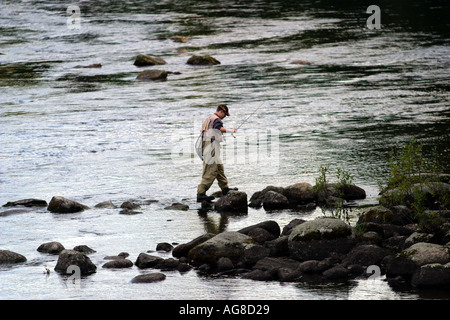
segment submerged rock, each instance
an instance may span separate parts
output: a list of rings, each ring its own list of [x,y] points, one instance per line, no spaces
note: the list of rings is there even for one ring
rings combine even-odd
[[[158,65],[162,65],[166,64],[166,61],[162,59],[155,56],[142,54],[139,54],[136,58],[134,64],[136,66],[147,66]]]
[[[24,200],[20,200],[11,202],[7,202],[7,203],[2,206],[4,207],[20,206],[29,207],[45,207],[48,205],[46,201],[45,200],[35,199],[22,199]]]
[[[207,55],[205,56],[201,56],[193,55],[187,60],[187,64],[194,65],[217,65],[221,63],[216,59],[212,57]]]
[[[174,203],[170,206],[168,206],[163,209],[170,210],[180,210],[185,211],[189,210],[189,206],[185,204],[179,203]]]
[[[138,275],[131,280],[132,283],[152,283],[161,281],[165,280],[166,276],[162,273],[150,273],[148,274]]]
[[[27,260],[26,257],[22,255],[9,250],[0,250],[0,264],[13,264],[25,262]]]
[[[47,208],[47,210],[53,213],[74,213],[83,211],[87,209],[89,209],[89,207],[75,201],[67,199],[61,196],[53,196]]]
[[[61,243],[54,241],[46,243],[40,245],[37,250],[39,252],[52,254],[59,255],[59,253],[65,249],[63,245]]]
[[[165,81],[167,78],[168,72],[161,70],[146,70],[140,73],[139,73],[136,79],[138,80],[145,81]]]

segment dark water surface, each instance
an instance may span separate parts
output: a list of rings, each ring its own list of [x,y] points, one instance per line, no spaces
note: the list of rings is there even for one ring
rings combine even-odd
[[[26,264],[0,268],[0,299],[412,299],[440,297],[438,293],[392,290],[385,281],[359,280],[344,284],[267,283],[231,278],[209,278],[190,273],[167,272],[165,281],[150,285],[132,285],[130,279],[144,271],[136,269],[114,271],[103,269],[104,257],[126,251],[133,262],[141,251],[154,250],[159,242],[187,242],[206,231],[235,230],[265,220],[274,219],[283,227],[294,218],[312,219],[323,214],[319,209],[303,212],[288,210],[270,213],[252,209],[245,216],[223,217],[211,211],[207,216],[198,214],[195,196],[201,173],[201,163],[194,153],[193,146],[201,123],[219,103],[228,103],[232,117],[225,119],[225,127],[238,127],[255,109],[260,108],[241,128],[234,139],[228,135],[223,150],[239,150],[243,158],[227,155],[226,172],[231,184],[251,195],[269,185],[285,186],[299,182],[315,183],[320,166],[330,165],[331,181],[337,168],[343,168],[353,176],[353,182],[364,188],[368,196],[361,204],[376,203],[379,182],[387,174],[387,160],[392,149],[403,147],[412,136],[423,141],[426,153],[436,146],[446,169],[450,169],[450,119],[449,96],[450,65],[448,1],[424,1],[412,4],[408,1],[376,2],[381,9],[381,29],[369,30],[366,26],[368,2],[354,1],[209,1],[81,1],[72,3],[80,7],[79,29],[74,29],[66,10],[71,3],[56,1],[0,1],[0,68],[0,204],[26,198],[40,198],[49,201],[53,195],[61,195],[92,207],[100,201],[111,200],[117,205],[130,198],[140,202],[155,199],[160,202],[143,204],[140,215],[128,216],[118,214],[119,209],[91,209],[79,214],[53,215],[43,209],[0,217],[0,249],[8,249],[26,255]],[[67,249],[83,243],[97,250],[89,257],[98,267],[97,273],[81,280],[80,286],[74,287],[53,271],[57,258],[36,252],[38,245],[50,241],[60,241]],[[144,69],[158,69],[181,73],[170,74],[165,82],[139,82],[134,79]],[[132,64],[139,53],[155,55],[167,60],[167,65],[139,68]],[[221,65],[207,67],[190,66],[185,63],[192,54],[208,54],[219,60]],[[271,141],[268,154],[261,156],[261,149],[249,147],[255,133]],[[163,209],[174,202],[188,203],[191,209],[186,212]],[[169,40],[172,35],[189,36],[186,44]],[[73,68],[100,62],[102,68]],[[296,60],[305,60],[311,64],[292,64]],[[43,274],[46,266],[52,271],[49,275]],[[165,257],[171,254],[154,253]]]

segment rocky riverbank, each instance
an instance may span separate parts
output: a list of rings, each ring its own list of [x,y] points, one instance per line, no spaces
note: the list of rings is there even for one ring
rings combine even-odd
[[[385,275],[388,282],[393,286],[405,284],[419,288],[426,287],[450,287],[450,211],[441,208],[431,207],[424,211],[419,220],[413,209],[403,204],[388,205],[384,203],[362,209],[354,225],[341,219],[326,215],[312,220],[294,219],[282,229],[276,221],[269,219],[236,231],[226,231],[215,234],[208,233],[201,235],[189,242],[181,244],[159,243],[157,251],[172,252],[172,257],[165,259],[147,252],[142,252],[133,262],[126,253],[120,253],[116,256],[105,256],[105,262],[101,267],[106,269],[131,268],[158,270],[129,280],[133,283],[161,281],[165,279],[164,272],[171,271],[185,272],[194,269],[200,273],[238,277],[260,281],[298,282],[307,281],[339,281]],[[214,203],[202,203],[198,213],[246,214],[248,207],[260,207],[264,210],[288,210],[305,206],[312,207],[319,205],[334,206],[342,200],[356,200],[365,198],[365,191],[358,186],[329,184],[320,189],[307,183],[299,183],[284,187],[269,186],[255,193],[248,200],[246,192],[230,191],[226,196],[222,196]],[[45,207],[54,214],[69,214],[102,207],[118,208],[118,214],[139,214],[140,204],[128,201],[117,207],[110,201],[99,203],[92,209],[82,204],[56,195],[49,203],[38,199],[25,199],[3,205],[14,209],[3,211],[2,215],[14,214],[38,206]],[[42,243],[36,251],[54,255],[57,260],[55,271],[61,274],[72,274],[74,265],[78,267],[82,277],[97,272],[97,268],[88,257],[94,250],[82,245],[67,250],[60,242]],[[27,260],[22,254],[0,249],[0,264],[14,264],[23,263]],[[189,210],[189,205],[174,202],[171,206],[163,206],[167,210]],[[439,182],[439,192],[449,195],[450,186],[445,182]],[[431,204],[436,192],[422,187]],[[439,225],[430,227],[437,220]],[[152,200],[146,204],[158,202]]]

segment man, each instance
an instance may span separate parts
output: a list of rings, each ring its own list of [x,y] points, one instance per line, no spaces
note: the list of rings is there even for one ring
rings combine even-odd
[[[212,185],[216,178],[224,196],[231,190],[239,190],[236,188],[229,189],[228,182],[224,172],[224,167],[220,157],[220,143],[223,139],[223,133],[230,132],[234,133],[238,129],[228,129],[224,128],[222,120],[227,116],[230,116],[228,108],[226,105],[221,104],[217,108],[216,112],[204,121],[202,127],[202,144],[203,166],[202,180],[197,189],[197,202],[210,201],[215,198],[211,196],[206,196],[206,192]]]

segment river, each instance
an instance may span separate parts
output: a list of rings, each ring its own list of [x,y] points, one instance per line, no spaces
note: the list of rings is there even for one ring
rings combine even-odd
[[[251,195],[269,185],[286,186],[300,182],[315,183],[321,166],[330,166],[330,181],[340,167],[350,173],[354,183],[367,190],[367,198],[357,204],[377,203],[378,183],[387,176],[389,152],[404,146],[412,137],[423,141],[425,153],[436,147],[446,169],[450,169],[450,119],[449,96],[450,65],[448,1],[424,1],[412,4],[405,1],[378,1],[381,21],[380,28],[368,28],[367,4],[356,1],[167,1],[1,1],[0,6],[0,204],[26,198],[50,199],[57,194],[92,207],[79,214],[55,215],[43,209],[0,217],[0,249],[8,249],[27,256],[26,264],[0,267],[0,299],[377,299],[419,299],[440,296],[413,290],[395,291],[383,280],[354,280],[344,284],[269,283],[233,278],[202,277],[193,270],[185,274],[168,271],[166,281],[149,285],[131,284],[131,278],[145,272],[134,268],[113,271],[101,268],[105,256],[127,251],[134,262],[140,252],[154,250],[159,242],[187,242],[207,231],[235,230],[265,220],[276,220],[282,228],[294,218],[311,219],[324,214],[319,208],[303,212],[288,210],[272,212],[250,208],[247,215],[224,217],[213,211],[201,216],[195,198],[203,167],[193,148],[202,121],[222,102],[229,106],[231,116],[224,119],[225,128],[240,127],[234,138],[227,134],[224,144],[225,170],[231,185]],[[57,257],[36,252],[38,245],[50,241],[60,241],[67,249],[84,243],[97,251],[89,257],[99,268],[75,287],[53,270]],[[142,203],[141,214],[129,216],[119,214],[119,209],[93,208],[96,203],[109,200],[118,205],[129,199]],[[147,69],[171,70],[166,81],[155,82],[136,81],[137,73]],[[137,67],[132,64],[139,53],[162,57],[168,64],[152,67]],[[185,63],[192,54],[213,56],[222,63],[214,66],[193,66]],[[175,201],[190,205],[189,211],[164,210]],[[188,37],[185,43],[169,39],[176,35]],[[92,64],[101,64],[101,68],[76,68]],[[215,183],[209,192],[219,190]],[[164,258],[171,254],[156,252]]]

